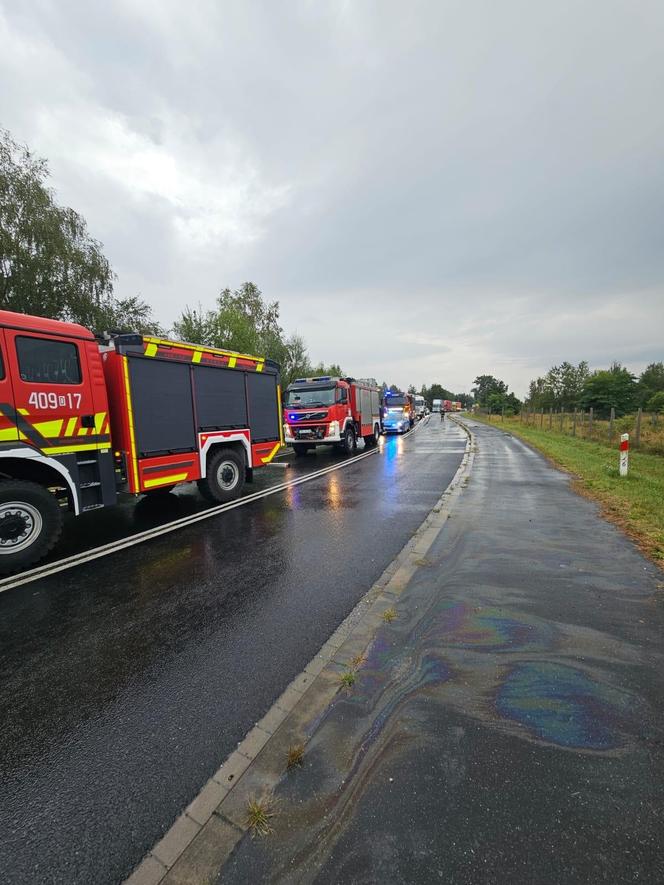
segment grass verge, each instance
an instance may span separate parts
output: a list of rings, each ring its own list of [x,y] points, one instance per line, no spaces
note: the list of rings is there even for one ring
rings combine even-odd
[[[614,451],[597,443],[555,433],[521,424],[517,418],[501,420],[499,416],[491,419],[487,416],[473,416],[476,420],[495,426],[520,438],[540,451],[556,466],[570,473],[576,491],[602,504],[604,515],[627,533],[654,562],[664,569],[664,457],[640,452],[630,452],[629,475],[620,478],[618,469],[619,457],[617,444]]]

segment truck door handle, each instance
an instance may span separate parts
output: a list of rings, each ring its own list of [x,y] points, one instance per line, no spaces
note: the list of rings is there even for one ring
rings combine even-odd
[[[95,415],[85,415],[81,417],[81,426],[85,428],[94,428],[95,424]]]

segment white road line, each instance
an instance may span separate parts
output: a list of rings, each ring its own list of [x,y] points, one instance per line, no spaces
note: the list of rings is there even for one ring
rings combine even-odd
[[[214,507],[201,512],[100,546],[29,570],[18,575],[11,576],[0,580],[0,593],[4,592],[108,555],[164,535],[280,492],[298,485],[321,477],[327,474],[350,466],[378,453],[381,449],[377,447],[342,462],[275,485],[232,502]],[[406,438],[423,426],[421,421]]]
[[[18,575],[0,580],[0,593],[116,552],[169,533],[277,493],[305,482],[311,481],[332,472],[348,467],[377,453],[379,449],[375,448],[338,464],[330,466],[298,478],[277,484],[265,490],[251,494],[232,502],[214,507],[193,515],[109,543],[30,570]]]

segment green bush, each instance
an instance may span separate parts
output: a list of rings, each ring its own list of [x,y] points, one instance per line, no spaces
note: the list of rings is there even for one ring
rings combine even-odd
[[[646,411],[660,413],[664,413],[664,391],[659,391],[652,396],[646,403]]]

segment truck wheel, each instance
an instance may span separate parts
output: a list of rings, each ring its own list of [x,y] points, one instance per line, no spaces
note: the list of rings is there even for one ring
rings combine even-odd
[[[209,458],[206,476],[198,481],[198,487],[204,497],[212,503],[226,503],[238,497],[245,482],[245,468],[243,456],[232,449],[219,449]]]
[[[310,447],[305,444],[293,444],[292,447],[296,457],[301,457],[305,456]]]
[[[353,428],[348,424],[344,432],[343,439],[340,445],[341,451],[348,455],[354,454],[356,450],[356,437]]]
[[[35,563],[44,557],[54,546],[58,540],[62,531],[63,520],[61,508],[54,495],[41,485],[28,481],[10,480],[0,483],[0,573],[8,573]]]

